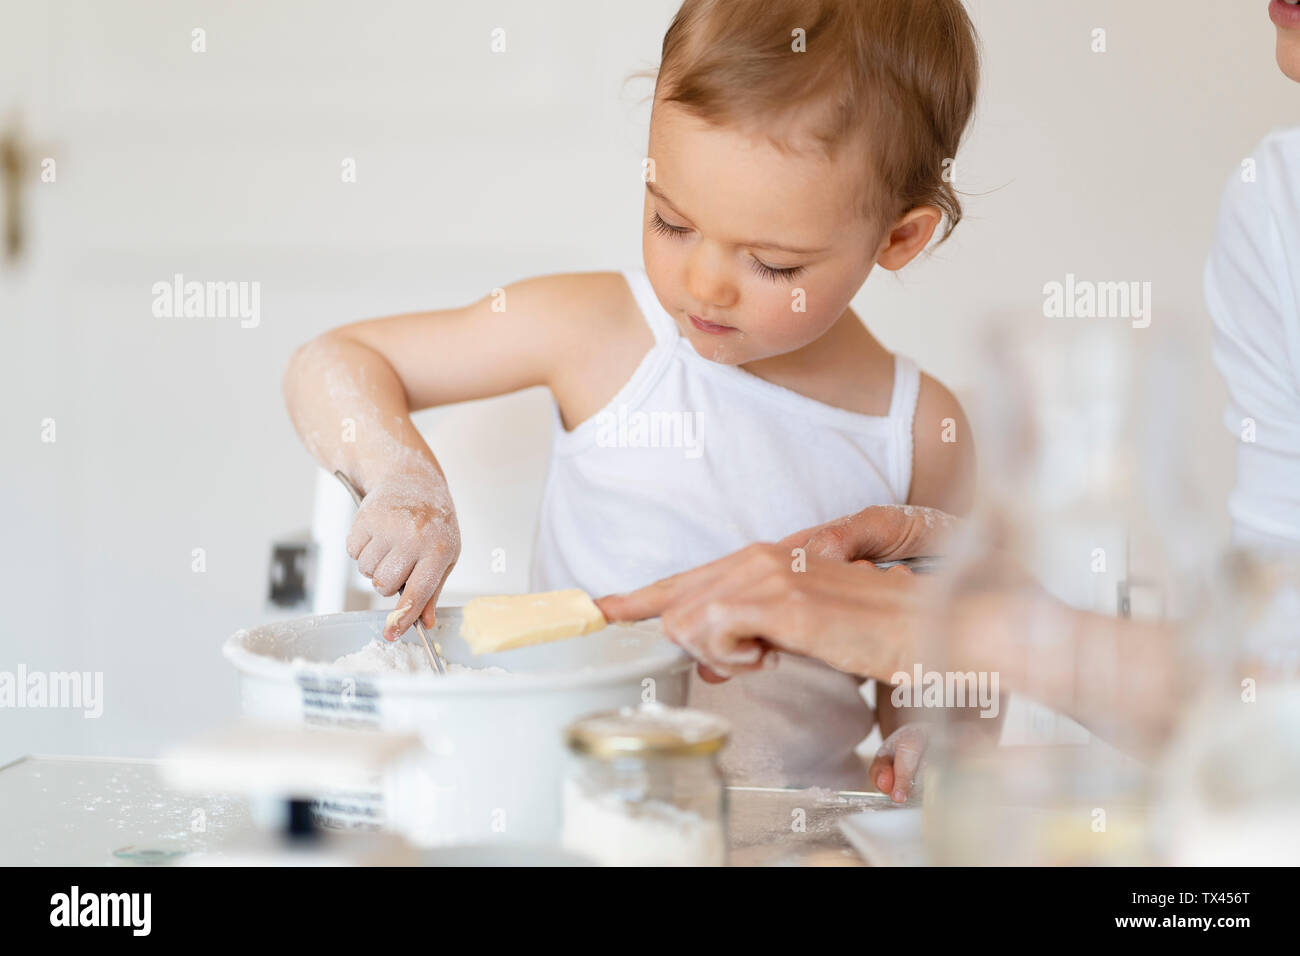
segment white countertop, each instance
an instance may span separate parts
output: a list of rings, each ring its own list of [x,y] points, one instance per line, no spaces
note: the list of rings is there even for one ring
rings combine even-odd
[[[81,866],[114,866],[185,861],[194,862],[199,854],[220,855],[224,847],[254,832],[248,803],[243,797],[184,793],[168,788],[161,780],[157,760],[38,756],[24,758],[0,768],[0,804],[5,810],[5,825],[0,828],[0,865]],[[863,862],[839,828],[840,819],[867,810],[896,811],[885,795],[813,790],[728,788],[731,865],[859,865]],[[802,829],[792,825],[795,809],[801,809]]]

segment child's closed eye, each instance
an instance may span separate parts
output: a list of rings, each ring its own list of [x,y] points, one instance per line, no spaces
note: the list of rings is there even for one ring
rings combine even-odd
[[[655,232],[673,238],[681,238],[691,231],[684,227],[680,227],[671,225],[661,218],[657,211],[653,211],[650,223]]]
[[[799,266],[782,268],[770,266],[758,259],[751,257],[754,272],[764,278],[774,282],[789,281],[800,275],[805,271],[805,267]],[[685,237],[691,230],[685,227],[675,226],[665,221],[656,210],[652,214],[650,221],[651,228],[657,233],[670,238],[679,239]]]
[[[784,268],[770,267],[754,257],[754,271],[759,275],[774,282],[789,281],[797,277],[805,271],[805,267],[801,266]]]

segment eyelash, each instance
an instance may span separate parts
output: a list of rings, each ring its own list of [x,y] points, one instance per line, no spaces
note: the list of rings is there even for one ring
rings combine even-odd
[[[764,278],[774,282],[790,281],[802,274],[806,267],[802,266],[778,269],[768,266],[756,259],[752,259],[754,272]],[[674,239],[682,239],[690,230],[686,228],[671,226],[660,217],[657,211],[652,213],[650,227],[658,234]]]
[[[802,274],[805,270],[804,266],[776,269],[768,266],[756,259],[752,260],[755,273],[773,282],[790,281]]]

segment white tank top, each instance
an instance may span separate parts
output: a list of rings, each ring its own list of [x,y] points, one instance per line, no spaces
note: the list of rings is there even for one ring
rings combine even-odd
[[[660,303],[643,269],[623,273],[656,341],[627,382],[600,413],[567,432],[555,412],[553,453],[543,498],[531,583],[535,591],[579,587],[595,596],[624,592],[722,557],[753,542],[776,540],[788,534],[878,504],[905,503],[911,482],[913,421],[920,375],[913,361],[897,355],[889,414],[870,416],[830,406],[730,366],[701,358]],[[866,784],[865,767],[853,749],[870,731],[873,718],[858,691],[861,680],[806,658],[784,654],[776,667],[712,686],[692,677],[690,705],[721,713],[733,722],[733,736],[722,761],[732,783],[774,786],[822,786],[860,789]]]

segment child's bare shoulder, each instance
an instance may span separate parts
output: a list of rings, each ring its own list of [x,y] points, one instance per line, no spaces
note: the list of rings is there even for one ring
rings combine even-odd
[[[913,425],[913,473],[908,503],[937,508],[955,514],[965,514],[971,506],[975,489],[975,448],[970,426],[959,401],[947,387],[929,375],[922,373]]]
[[[545,314],[550,333],[553,364],[549,383],[567,428],[599,411],[630,377],[655,340],[622,273],[607,271],[554,274],[518,281],[507,290],[525,314]]]
[[[628,285],[621,272],[556,273],[521,279],[506,286],[507,308],[522,315],[545,321],[552,334],[573,343],[591,335],[604,336],[645,328],[647,340],[651,334],[643,321],[639,321],[639,309]]]
[[[590,272],[552,273],[518,279],[505,287],[506,296],[517,301],[509,303],[511,307],[518,303],[532,312],[544,313],[550,318],[561,319],[565,317],[581,318],[617,306],[625,300],[631,301],[631,293],[621,273],[612,271]]]

